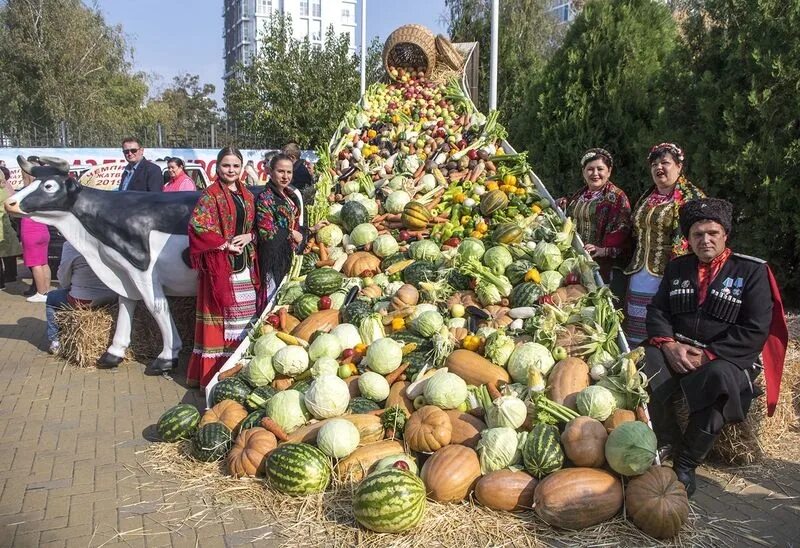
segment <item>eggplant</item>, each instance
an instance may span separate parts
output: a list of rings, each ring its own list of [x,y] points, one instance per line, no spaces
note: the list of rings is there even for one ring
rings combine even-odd
[[[339,177],[338,176],[338,181],[345,181],[353,175],[358,169],[356,166],[352,166],[347,170]]]
[[[472,317],[476,317],[482,320],[486,320],[490,319],[490,315],[484,310],[475,306],[471,305],[464,308],[467,314]]]
[[[351,288],[347,294],[343,303],[342,308],[352,303],[356,298],[360,292],[360,288],[356,285]]]

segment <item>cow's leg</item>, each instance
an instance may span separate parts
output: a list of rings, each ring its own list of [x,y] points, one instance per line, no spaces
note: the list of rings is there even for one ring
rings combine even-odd
[[[136,301],[119,295],[119,309],[114,337],[111,345],[103,355],[97,360],[97,367],[102,368],[110,368],[117,367],[123,360],[130,341],[133,318],[136,305]]]
[[[146,367],[145,374],[158,375],[170,371],[178,365],[178,356],[182,343],[176,327],[172,319],[167,299],[160,287],[154,287],[152,299],[145,297],[145,303],[156,321],[162,336],[163,344],[162,352]]]

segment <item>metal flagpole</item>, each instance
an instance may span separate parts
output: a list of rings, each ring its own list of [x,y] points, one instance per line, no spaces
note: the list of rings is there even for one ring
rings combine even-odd
[[[496,110],[497,106],[497,86],[498,64],[498,38],[499,16],[499,0],[492,0],[491,11],[491,33],[490,56],[490,77],[489,110]]]
[[[367,54],[366,43],[366,16],[367,0],[361,0],[361,48],[360,71],[360,97],[365,96],[366,84],[366,58]]]

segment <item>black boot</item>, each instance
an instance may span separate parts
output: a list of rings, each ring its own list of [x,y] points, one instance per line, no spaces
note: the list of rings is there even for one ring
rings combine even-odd
[[[651,401],[649,409],[654,432],[657,436],[659,461],[663,464],[664,461],[673,457],[679,452],[680,443],[682,434],[676,418],[674,406],[671,401],[665,403],[658,403]]]
[[[690,498],[696,490],[696,468],[702,464],[713,446],[718,434],[711,433],[696,425],[691,419],[683,438],[682,446],[678,455],[674,460],[673,469],[679,481],[683,483]]]

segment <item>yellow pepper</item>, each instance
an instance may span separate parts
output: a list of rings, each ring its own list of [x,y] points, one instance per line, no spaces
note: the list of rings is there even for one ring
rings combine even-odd
[[[476,225],[476,230],[480,233],[486,233],[488,230],[488,226],[485,222],[481,222]]]
[[[376,138],[377,134],[376,130],[372,129],[369,129],[367,132],[367,137],[370,139]]]
[[[533,204],[535,205],[531,206],[531,210],[534,215],[540,213],[542,210],[540,206],[537,204]]]
[[[468,215],[465,215],[461,217],[460,224],[463,226],[467,224],[471,221],[472,217]]]
[[[481,338],[475,335],[467,335],[462,341],[462,347],[473,352],[478,350],[481,343]]]
[[[518,196],[523,196],[526,194],[526,190],[525,189],[521,187],[517,187],[515,191],[513,192]]]
[[[400,317],[396,317],[392,319],[391,323],[391,327],[393,331],[400,331],[404,329],[405,327],[405,320]]]
[[[473,230],[470,234],[471,237],[479,239],[483,237],[483,233],[480,232],[476,230]]]
[[[524,277],[524,281],[528,282],[541,283],[541,278],[540,274],[538,270],[533,268],[526,272]]]
[[[500,156],[505,155],[505,151],[501,148],[503,147],[498,147],[495,153],[495,155]]]
[[[486,185],[486,189],[490,191],[497,190],[499,187],[497,182],[495,181],[489,181]]]
[[[510,174],[506,174],[503,178],[503,182],[505,185],[512,186],[516,186],[517,181],[516,177],[512,174],[508,173]]]
[[[365,355],[367,350],[367,345],[363,343],[359,343],[355,345],[354,350],[356,352],[362,355]]]
[[[466,194],[460,192],[454,195],[454,202],[455,202],[459,204],[463,203],[466,199]]]

